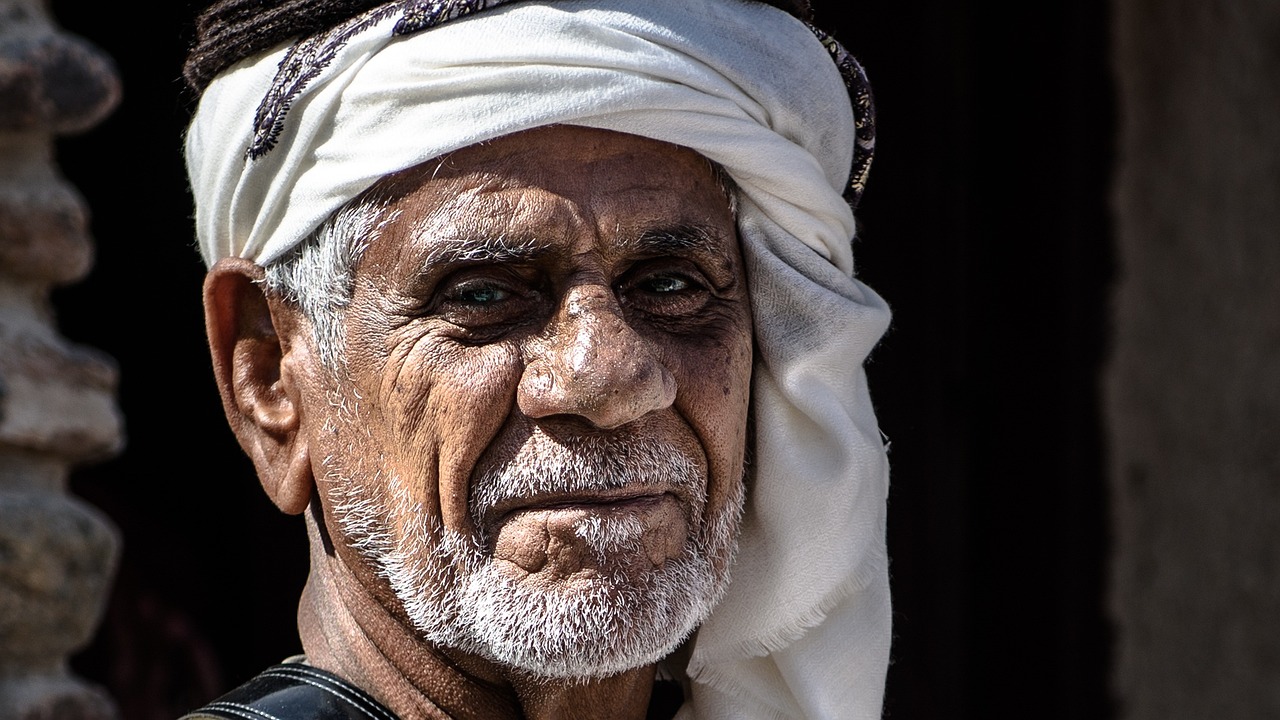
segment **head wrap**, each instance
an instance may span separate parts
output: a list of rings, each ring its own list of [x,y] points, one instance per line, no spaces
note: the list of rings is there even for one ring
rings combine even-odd
[[[727,596],[698,631],[685,672],[693,685],[679,718],[879,718],[890,642],[890,609],[884,535],[887,463],[861,364],[888,325],[888,308],[875,293],[852,277],[853,215],[842,196],[854,157],[856,127],[846,88],[826,48],[806,25],[773,7],[739,0],[406,1],[389,3],[319,35],[235,65],[209,84],[188,133],[187,152],[200,248],[207,262],[236,255],[266,265],[286,254],[333,212],[384,176],[483,140],[547,124],[572,124],[630,133],[689,147],[722,166],[738,185],[740,235],[751,295],[758,351],[751,393],[757,433],[739,552]],[[472,17],[452,18],[499,4]]]

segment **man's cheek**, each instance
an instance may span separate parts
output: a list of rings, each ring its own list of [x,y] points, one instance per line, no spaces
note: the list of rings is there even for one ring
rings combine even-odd
[[[509,406],[519,375],[515,354],[502,345],[466,346],[425,336],[399,343],[379,372],[376,404],[383,409],[380,414],[399,440],[414,446],[436,446],[464,441],[485,425],[502,420],[507,410],[501,406],[505,398]]]
[[[749,402],[753,355],[751,338],[749,332],[725,332],[690,338],[664,352],[662,360],[677,378],[678,404],[717,437],[732,435],[741,430]]]
[[[424,411],[420,414],[422,421],[417,427],[406,427],[401,436],[412,439],[404,450],[411,458],[412,466],[435,472],[442,519],[446,527],[469,535],[473,530],[468,505],[471,478],[477,461],[499,433],[513,406],[520,370],[516,354],[500,344],[467,349],[471,352],[459,354],[445,367],[426,367],[417,369],[418,381],[425,387],[433,379],[424,398]]]
[[[753,350],[748,321],[731,325],[732,331],[691,340],[680,352],[670,354],[668,361],[678,376],[677,410],[690,426],[706,454],[708,469],[706,493],[708,515],[717,512],[738,492],[743,473],[747,442],[747,418],[750,412],[750,383],[753,359]]]

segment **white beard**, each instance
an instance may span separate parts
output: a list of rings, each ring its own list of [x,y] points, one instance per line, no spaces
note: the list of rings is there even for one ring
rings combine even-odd
[[[606,677],[660,660],[674,650],[706,619],[727,588],[744,498],[742,482],[734,482],[726,502],[702,521],[706,492],[703,469],[672,446],[656,440],[553,442],[536,433],[529,440],[540,447],[513,460],[478,468],[468,507],[477,526],[485,511],[504,499],[535,496],[541,492],[599,490],[656,485],[684,488],[697,504],[688,511],[691,531],[680,556],[639,572],[636,563],[609,563],[608,558],[644,553],[642,524],[632,515],[591,516],[574,530],[606,569],[570,587],[521,583],[495,563],[486,538],[465,536],[442,527],[437,517],[410,499],[398,477],[386,478],[388,502],[348,496],[360,485],[333,476],[335,514],[346,537],[388,582],[423,640],[440,646],[460,649],[537,676],[560,678]]]

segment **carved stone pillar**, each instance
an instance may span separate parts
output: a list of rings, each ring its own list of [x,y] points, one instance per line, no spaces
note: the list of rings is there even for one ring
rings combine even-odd
[[[51,287],[79,280],[93,263],[87,213],[82,197],[58,174],[52,154],[55,135],[86,130],[106,116],[119,100],[119,84],[110,60],[84,41],[60,32],[53,24],[43,0],[0,0],[0,717],[9,720],[96,720],[116,717],[114,706],[102,691],[72,677],[67,669],[67,657],[89,641],[100,618],[119,550],[116,530],[102,515],[64,491],[69,466],[114,455],[122,445],[122,422],[114,400],[116,371],[110,357],[71,343],[57,333],[49,300]]]

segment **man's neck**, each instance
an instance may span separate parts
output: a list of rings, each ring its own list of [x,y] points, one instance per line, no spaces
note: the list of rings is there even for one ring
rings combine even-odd
[[[644,718],[656,670],[652,665],[600,680],[557,680],[535,678],[466,653],[438,648],[422,641],[408,624],[397,617],[355,577],[337,554],[326,553],[314,519],[308,513],[307,522],[313,551],[311,572],[299,606],[298,624],[303,647],[310,664],[337,674],[364,689],[404,720],[480,720],[580,718]]]

